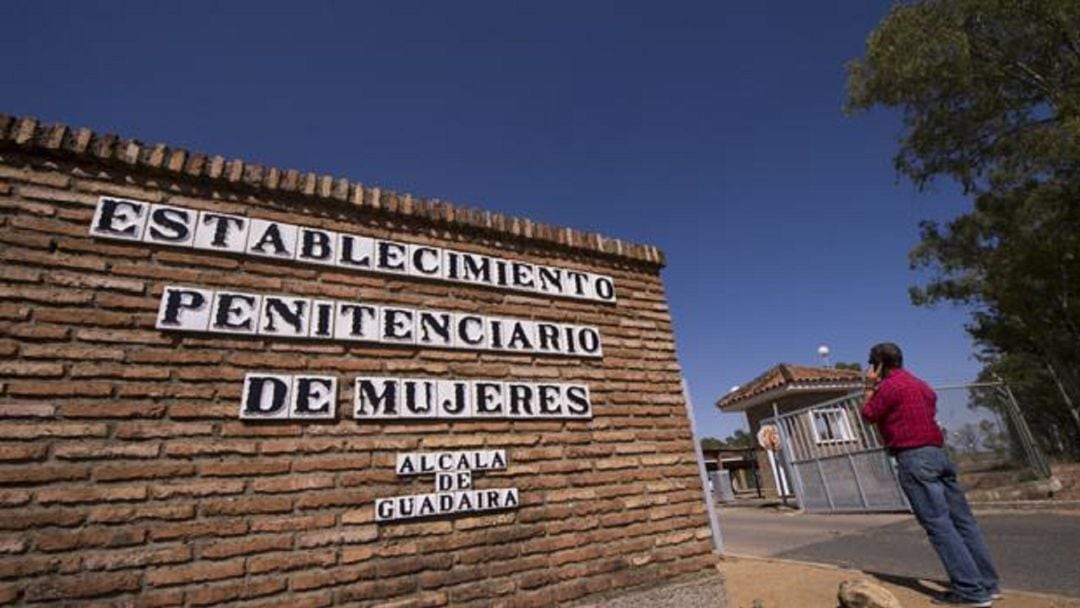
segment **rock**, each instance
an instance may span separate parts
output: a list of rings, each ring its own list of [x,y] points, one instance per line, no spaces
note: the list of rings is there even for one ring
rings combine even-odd
[[[842,582],[839,587],[838,596],[839,605],[843,608],[903,608],[898,599],[886,588],[876,583],[866,580],[848,580]]]

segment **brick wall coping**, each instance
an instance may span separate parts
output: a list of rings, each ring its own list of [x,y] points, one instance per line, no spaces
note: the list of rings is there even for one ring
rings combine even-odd
[[[177,179],[210,181],[231,187],[300,196],[317,201],[333,201],[360,206],[394,215],[488,232],[555,245],[559,247],[661,267],[665,264],[663,252],[655,246],[632,243],[590,232],[538,223],[532,220],[464,207],[435,199],[423,199],[367,186],[345,178],[249,163],[239,159],[227,159],[160,144],[149,145],[113,134],[94,132],[86,128],[74,128],[61,124],[45,124],[32,117],[18,117],[0,113],[0,149],[8,148],[168,175]]]

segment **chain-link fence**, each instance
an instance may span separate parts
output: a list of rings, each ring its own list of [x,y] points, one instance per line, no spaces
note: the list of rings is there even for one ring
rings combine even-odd
[[[1020,412],[1018,405],[1007,385],[1000,383],[982,383],[969,385],[936,387],[938,402],[937,420],[946,438],[946,449],[958,470],[961,483],[971,492],[1006,490],[1028,481],[1049,478],[1049,467]]]

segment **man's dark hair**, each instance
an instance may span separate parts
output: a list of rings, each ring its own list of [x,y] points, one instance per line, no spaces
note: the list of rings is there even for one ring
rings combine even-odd
[[[893,343],[880,343],[873,346],[870,351],[869,359],[869,363],[872,367],[881,364],[883,372],[903,367],[903,355],[899,346]]]

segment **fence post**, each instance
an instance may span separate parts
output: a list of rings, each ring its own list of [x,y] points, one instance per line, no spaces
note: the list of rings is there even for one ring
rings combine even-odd
[[[682,377],[682,386],[686,411],[689,421],[691,433],[703,491],[705,495],[709,522],[711,530],[715,553],[723,553],[723,539],[717,515],[715,502],[713,494],[710,490],[702,449],[697,433],[690,394],[686,380]]]
[[[1003,382],[1002,387],[1007,398],[1007,408],[1025,452],[1032,467],[1042,480],[1051,477],[1050,468],[1037,445],[1031,432],[1021,412],[1017,401],[1008,384]]]

